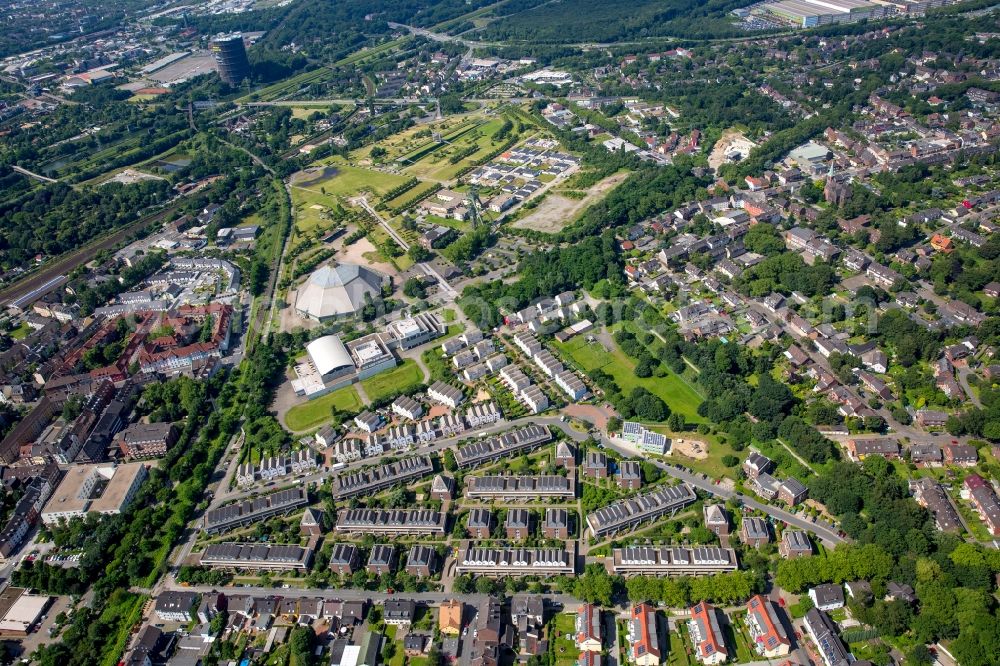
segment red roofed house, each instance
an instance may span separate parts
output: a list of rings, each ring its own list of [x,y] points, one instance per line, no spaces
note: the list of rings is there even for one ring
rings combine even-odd
[[[1000,537],[1000,502],[991,484],[977,474],[970,474],[963,482],[962,497],[971,501],[991,535]]]
[[[948,253],[952,252],[954,248],[952,240],[939,234],[935,234],[931,239],[930,243],[933,248],[939,252]]]
[[[658,666],[661,662],[661,655],[657,627],[656,611],[649,603],[644,603],[634,606],[631,612],[631,624],[629,632],[631,659],[636,666]]]
[[[746,623],[758,654],[767,659],[772,659],[789,654],[791,644],[774,604],[762,595],[756,595],[749,600],[747,607]]]
[[[719,624],[718,614],[715,608],[706,602],[702,601],[690,609],[691,619],[688,623],[690,635],[697,652],[697,659],[704,664],[721,664],[728,660],[728,652],[725,645],[724,636]]]
[[[582,651],[600,653],[602,649],[602,629],[600,608],[592,604],[582,604],[578,609],[575,623],[576,635],[576,647]]]

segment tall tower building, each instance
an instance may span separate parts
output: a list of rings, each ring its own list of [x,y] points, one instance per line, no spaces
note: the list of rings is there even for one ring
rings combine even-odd
[[[242,35],[240,32],[226,35],[219,35],[211,40],[210,49],[214,56],[218,66],[218,71],[222,81],[234,87],[250,76],[250,67]]]

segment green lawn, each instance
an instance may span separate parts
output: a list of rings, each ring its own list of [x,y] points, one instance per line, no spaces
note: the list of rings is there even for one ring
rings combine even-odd
[[[352,386],[347,386],[331,392],[317,398],[295,406],[288,411],[285,417],[285,422],[289,429],[295,432],[299,432],[320,426],[331,418],[333,408],[337,407],[340,411],[355,412],[361,410],[362,404],[358,391]]]
[[[686,627],[682,624],[678,624],[678,632],[671,632],[668,636],[669,641],[667,659],[665,663],[669,666],[697,666],[698,662],[694,655],[688,655],[689,645],[685,637],[686,633]]]
[[[30,334],[31,330],[30,326],[26,322],[22,322],[19,326],[9,332],[10,337],[15,340],[23,340]]]
[[[423,381],[423,373],[414,359],[405,359],[403,363],[388,371],[380,373],[361,382],[362,387],[370,400],[375,401],[387,396],[401,393],[406,391]]]
[[[310,191],[323,193],[324,189],[328,196],[352,196],[362,191],[369,191],[380,196],[386,192],[406,182],[409,178],[405,176],[336,163],[331,166],[337,170],[336,174],[323,180],[311,183],[303,187],[293,186],[293,189],[306,189]]]
[[[562,613],[555,616],[552,628],[554,635],[549,638],[554,642],[555,666],[573,666],[577,661],[579,653],[573,640],[567,640],[566,635],[572,636],[575,630],[575,615],[571,613]]]
[[[553,342],[554,346],[566,357],[571,359],[586,372],[600,368],[614,377],[615,381],[624,393],[628,393],[637,387],[643,387],[659,397],[675,412],[682,414],[688,423],[701,423],[705,420],[696,412],[698,407],[704,399],[685,378],[669,370],[664,377],[637,378],[634,373],[635,363],[615,345],[611,353],[607,352],[600,342],[588,343],[585,336],[578,336],[565,343]]]

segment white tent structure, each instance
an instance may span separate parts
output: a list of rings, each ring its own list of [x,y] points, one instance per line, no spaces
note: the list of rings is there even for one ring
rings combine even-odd
[[[352,316],[359,312],[364,305],[366,296],[377,297],[389,279],[380,273],[368,268],[353,264],[327,264],[314,271],[299,290],[295,305],[296,310],[301,316],[320,321],[341,317]]]
[[[335,335],[328,335],[316,339],[306,345],[306,350],[317,372],[323,377],[342,374],[346,370],[353,370],[355,366],[350,353],[339,337]]]

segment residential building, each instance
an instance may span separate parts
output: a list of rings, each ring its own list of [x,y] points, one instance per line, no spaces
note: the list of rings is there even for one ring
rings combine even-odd
[[[719,613],[715,608],[703,600],[690,609],[691,618],[688,624],[689,633],[698,661],[704,664],[722,664],[728,660],[729,654],[725,642],[725,638],[719,623]]]
[[[967,444],[960,444],[950,443],[942,446],[943,457],[946,464],[967,467],[974,466],[978,461],[978,453],[975,447]]]
[[[372,494],[400,483],[404,483],[427,475],[433,472],[433,464],[428,456],[414,456],[406,458],[402,458],[396,462],[360,471],[342,473],[335,477],[333,484],[333,498],[341,500],[360,495]]]
[[[435,549],[427,545],[416,544],[411,547],[408,553],[405,568],[407,573],[416,577],[429,577],[436,573],[438,566],[438,557]]]
[[[931,478],[926,477],[909,482],[909,486],[915,500],[922,506],[928,509],[934,517],[937,528],[941,531],[955,533],[962,531],[962,524],[958,513],[940,484],[936,482]]]
[[[416,617],[417,606],[417,602],[412,600],[390,599],[385,601],[383,608],[383,619],[386,624],[397,626],[410,626]]]
[[[474,508],[469,513],[466,524],[466,529],[469,536],[476,539],[489,539],[491,535],[493,527],[493,514],[489,509],[481,508]]]
[[[625,460],[620,462],[615,475],[619,487],[623,490],[639,490],[642,486],[642,480],[641,467],[638,461]]]
[[[280,515],[286,515],[299,508],[309,504],[308,494],[304,488],[302,486],[280,491],[252,499],[245,500],[206,511],[203,521],[203,528],[207,534],[219,534],[237,528],[242,527]]]
[[[471,499],[501,499],[505,501],[528,501],[551,497],[569,499],[575,497],[575,486],[572,477],[553,475],[540,475],[538,476],[495,476],[473,477],[467,479],[466,495]]]
[[[770,532],[767,522],[762,518],[751,516],[747,516],[742,519],[740,531],[740,540],[747,545],[756,548],[766,543],[770,543]]]
[[[612,549],[612,559],[610,568],[612,572],[627,577],[633,575],[695,576],[734,571],[739,567],[735,550],[713,546],[677,547],[627,546]]]
[[[759,656],[765,659],[775,659],[789,654],[791,647],[791,642],[781,620],[777,606],[763,595],[756,595],[749,600],[747,607],[746,624],[754,646]]]
[[[518,508],[513,508],[508,510],[506,518],[505,527],[506,535],[508,540],[517,541],[524,540],[530,537],[532,517],[530,512],[526,509]]]
[[[655,608],[647,603],[642,603],[632,607],[628,636],[630,645],[629,649],[631,660],[636,666],[659,666],[661,659],[660,641]]]
[[[305,548],[295,545],[225,542],[207,545],[200,558],[200,564],[207,567],[240,570],[307,570],[312,560],[313,552],[311,548]]]
[[[789,478],[782,481],[778,488],[778,497],[783,501],[790,506],[795,506],[804,500],[808,494],[808,488],[795,478]]]
[[[342,575],[350,575],[357,571],[360,565],[360,556],[359,549],[353,544],[335,543],[330,553],[329,568],[335,573]]]
[[[456,573],[463,574],[480,575],[490,577],[500,577],[532,575],[537,576],[575,575],[575,553],[562,548],[532,548],[486,547],[475,546],[466,541],[459,546],[456,557]]]
[[[164,621],[187,623],[193,619],[199,603],[199,596],[196,592],[180,591],[166,591],[159,594],[156,600],[154,611],[158,618]]]
[[[441,634],[448,636],[458,636],[461,632],[463,624],[464,605],[461,601],[455,600],[451,600],[441,603],[439,610],[439,622],[438,624]]]
[[[603,650],[603,627],[600,608],[590,603],[583,603],[578,606],[575,622],[575,644],[580,651],[599,653]]]
[[[836,632],[836,626],[826,613],[816,608],[812,608],[807,612],[803,622],[807,632],[816,646],[825,666],[845,666],[853,661],[853,658]]]
[[[458,465],[462,468],[471,468],[487,462],[492,462],[501,458],[524,452],[538,447],[551,440],[551,434],[546,426],[536,425],[529,425],[501,434],[475,441],[459,447],[455,455]]]
[[[453,386],[440,381],[437,381],[428,388],[428,397],[433,400],[453,409],[457,408],[464,400],[464,395],[461,390]]]
[[[340,510],[335,528],[339,533],[389,535],[444,535],[448,514],[436,510],[416,508],[410,509],[381,509],[356,508]]]
[[[813,587],[809,590],[808,594],[813,603],[814,607],[822,611],[829,611],[844,607],[845,602],[844,591],[840,585],[834,584],[824,584]]]
[[[398,564],[398,554],[396,546],[391,544],[377,544],[372,547],[366,566],[368,572],[375,575],[390,574],[395,572]]]
[[[721,538],[728,537],[729,533],[729,517],[724,507],[719,504],[705,504],[703,508],[703,517],[706,528]]]
[[[542,536],[547,539],[555,539],[564,540],[569,538],[569,514],[566,509],[558,508],[546,508],[542,525]]]
[[[651,492],[620,500],[589,513],[585,519],[593,537],[602,537],[619,532],[634,529],[644,522],[655,520],[666,515],[671,515],[689,504],[693,503],[697,498],[692,488],[686,484],[680,484],[676,486],[662,486]]]
[[[154,423],[150,424],[134,423],[129,426],[117,436],[118,447],[126,459],[136,460],[162,457],[177,441],[179,434],[177,428],[169,423]]]
[[[600,480],[608,477],[607,457],[603,452],[595,450],[588,450],[584,462],[582,470],[584,476]]]
[[[971,474],[964,479],[962,493],[963,497],[971,501],[980,518],[986,526],[991,535],[1000,537],[1000,502],[992,485],[977,474]]]
[[[807,534],[800,530],[784,529],[779,547],[779,553],[786,559],[792,559],[807,556],[812,554],[812,545]]]

